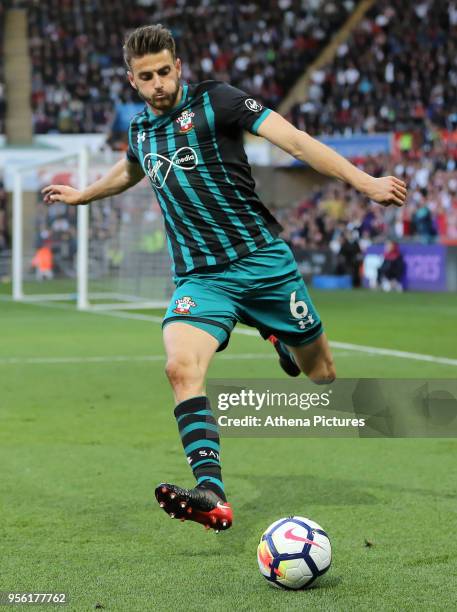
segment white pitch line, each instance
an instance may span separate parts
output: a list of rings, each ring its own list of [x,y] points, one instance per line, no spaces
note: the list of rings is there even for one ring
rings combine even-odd
[[[457,366],[457,359],[448,358],[410,352],[391,349],[387,349],[354,344],[335,341],[331,341],[330,344],[333,348],[338,348],[367,353],[375,355],[382,355],[414,360],[427,362],[438,363],[444,365]]]
[[[413,360],[457,367],[457,359],[397,350],[335,341],[330,341],[330,346],[337,349],[340,348],[349,351],[360,352],[372,355],[382,355],[397,358]],[[97,311],[89,310],[84,313],[136,320],[145,321],[161,324],[163,319],[157,316],[122,312],[108,311]],[[78,313],[72,305],[57,305],[53,303],[49,303],[41,302],[32,305],[71,310]],[[258,331],[254,329],[235,328],[232,333],[251,336],[259,336]]]
[[[165,355],[149,355],[139,356],[116,355],[112,356],[99,356],[77,357],[28,357],[0,358],[0,365],[59,364],[94,363],[136,362],[150,362],[165,361]],[[226,354],[218,355],[217,359],[230,360],[270,359],[277,358],[277,354],[271,353]]]
[[[330,347],[337,349],[342,349],[348,351],[361,352],[373,355],[382,355],[400,358],[440,364],[444,365],[457,366],[457,359],[429,355],[411,352],[360,345],[335,341],[330,341]],[[122,318],[126,318],[161,323],[163,319],[160,317],[131,313],[123,313],[97,311],[96,314],[100,314]],[[255,329],[235,328],[232,333],[251,336],[259,336],[259,332]]]
[[[39,365],[48,364],[52,365],[67,364],[92,363],[140,362],[156,362],[165,361],[165,355],[145,355],[141,356],[117,355],[111,356],[64,357],[6,357],[0,358],[0,366],[5,365]],[[278,359],[275,352],[268,353],[256,353],[234,354],[226,353],[217,355],[216,359],[229,360],[235,360]],[[347,356],[353,354],[349,352],[337,352],[338,356]]]

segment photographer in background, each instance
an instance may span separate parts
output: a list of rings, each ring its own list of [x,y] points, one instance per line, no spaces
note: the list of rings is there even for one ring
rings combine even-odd
[[[402,281],[405,271],[405,263],[398,244],[390,240],[386,242],[384,256],[384,260],[378,271],[378,277],[377,279],[378,287],[380,287],[385,291],[395,290],[400,292],[404,289]]]

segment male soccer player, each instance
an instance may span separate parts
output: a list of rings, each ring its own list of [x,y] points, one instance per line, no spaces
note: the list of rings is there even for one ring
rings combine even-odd
[[[129,130],[129,147],[126,157],[115,164],[108,174],[81,192],[68,186],[50,185],[44,189],[45,201],[81,205],[122,192],[148,176],[162,210],[173,266],[176,289],[163,322],[163,335],[167,357],[166,372],[174,393],[176,418],[185,453],[197,482],[193,489],[185,489],[165,482],[156,488],[156,497],[160,505],[171,517],[196,521],[216,530],[229,528],[232,523],[232,510],[225,496],[221,472],[217,427],[205,391],[205,375],[215,352],[224,350],[237,320],[256,327],[264,338],[271,340],[279,354],[281,367],[291,376],[304,372],[314,382],[330,382],[336,377],[329,346],[320,321],[289,248],[278,236],[282,228],[258,198],[243,146],[243,129],[263,137],[322,173],[346,182],[380,204],[402,206],[406,196],[405,183],[393,177],[373,178],[248,95],[224,83],[211,81],[188,85],[181,83],[181,65],[171,33],[159,24],[140,28],[131,33],[123,48],[130,84],[145,102],[145,109],[132,119]]]

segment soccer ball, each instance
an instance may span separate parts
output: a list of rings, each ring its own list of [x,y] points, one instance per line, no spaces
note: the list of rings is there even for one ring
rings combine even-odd
[[[331,564],[331,546],[329,538],[325,531],[316,523],[310,519],[298,516],[279,519],[271,524],[262,535],[257,551],[257,557],[260,571],[270,584],[279,588],[290,589],[301,589],[307,587],[328,570]]]

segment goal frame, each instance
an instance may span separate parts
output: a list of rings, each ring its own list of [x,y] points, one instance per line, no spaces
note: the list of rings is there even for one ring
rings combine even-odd
[[[62,153],[44,161],[13,168],[12,173],[13,190],[12,195],[12,300],[20,302],[56,301],[72,299],[72,294],[38,294],[28,295],[24,292],[23,267],[24,246],[23,241],[23,210],[24,176],[36,169],[57,162],[74,158],[77,162],[78,168],[78,188],[82,190],[88,185],[89,151],[82,147],[78,153]],[[88,287],[88,207],[79,205],[77,212],[77,309],[86,311],[89,307]]]
[[[19,302],[75,301],[75,293],[47,293],[27,294],[24,288],[24,243],[23,239],[24,223],[24,210],[25,176],[29,173],[49,165],[65,160],[74,159],[77,166],[77,187],[81,190],[88,186],[91,157],[88,149],[84,147],[77,152],[57,154],[42,161],[15,167],[12,170],[12,300]],[[77,239],[76,252],[76,306],[78,310],[85,311],[92,310],[97,311],[146,309],[155,308],[165,308],[169,303],[165,300],[149,300],[139,296],[110,292],[89,292],[89,239],[90,227],[89,206],[82,205],[77,207],[76,232]],[[91,300],[103,300],[103,303],[91,303]]]

